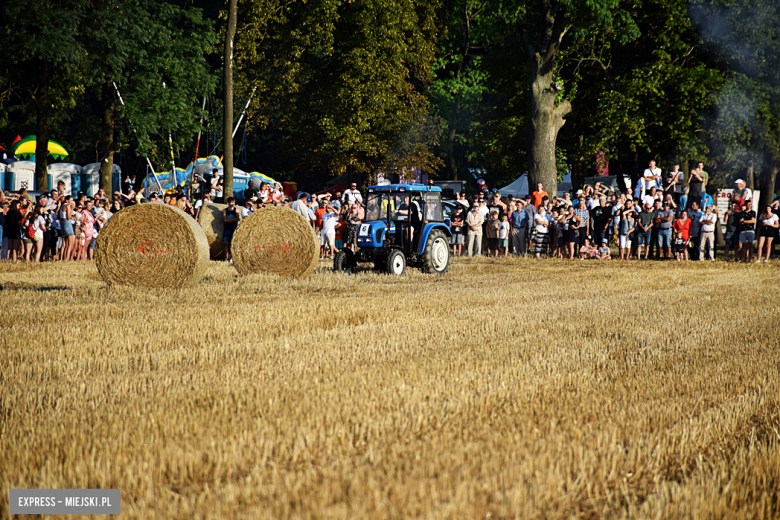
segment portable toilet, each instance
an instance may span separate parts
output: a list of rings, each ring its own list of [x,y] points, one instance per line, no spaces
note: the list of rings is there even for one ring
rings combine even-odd
[[[73,172],[71,174],[71,192],[74,199],[80,191],[83,191],[82,186],[82,172],[77,173]]]
[[[95,189],[95,194],[99,188],[100,178],[100,163],[92,163],[84,166],[82,169],[82,179],[89,178],[89,182],[93,182],[93,178],[97,179],[97,185]],[[112,180],[111,193],[107,193],[110,199],[114,192],[121,191],[121,175],[122,173],[120,165],[113,164]]]
[[[60,181],[65,183],[65,195],[73,195],[72,188],[72,176],[81,174],[82,170],[81,166],[69,163],[56,163],[48,165],[48,189],[49,191],[57,189],[57,186]]]
[[[93,170],[88,172],[84,172],[82,168],[81,181],[82,189],[88,196],[92,197],[96,195],[99,189],[100,181],[100,172],[99,167],[97,170]]]
[[[6,174],[7,178],[7,189],[13,191],[17,191],[24,189],[31,191],[35,191],[35,162],[31,161],[17,161],[8,166]]]
[[[244,190],[248,188],[248,184],[250,179],[250,175],[242,170],[235,168],[233,170],[233,193],[236,200],[236,204],[241,206],[245,203],[244,198]]]
[[[6,172],[7,164],[0,162],[0,190],[5,190],[6,182]]]

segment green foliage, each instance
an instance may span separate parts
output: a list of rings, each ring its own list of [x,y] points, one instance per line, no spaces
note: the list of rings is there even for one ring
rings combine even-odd
[[[457,164],[465,160],[465,151],[473,145],[468,134],[473,120],[478,114],[483,97],[488,91],[487,83],[489,74],[484,64],[484,56],[490,45],[491,19],[484,14],[488,2],[476,0],[450,0],[445,1],[440,12],[440,28],[438,58],[432,65],[432,72],[436,76],[429,91],[435,113],[446,120],[448,142],[439,154],[447,157],[450,168],[450,175],[456,175],[458,168]]]
[[[710,92],[722,83],[721,74],[703,60],[697,48],[698,38],[693,32],[686,12],[687,0],[653,0],[633,7],[631,12],[644,34],[627,44],[621,43],[624,37],[613,32],[598,32],[584,45],[569,50],[576,65],[571,71],[574,80],[583,86],[580,99],[575,102],[575,111],[579,112],[577,132],[584,137],[577,147],[577,159],[592,167],[599,152],[615,158],[621,149],[636,148],[657,159],[664,166],[668,157],[686,155],[703,158],[707,152],[700,115],[711,103]]]
[[[435,55],[435,26],[434,5],[416,0],[351,1],[331,1],[317,3],[257,1],[245,3],[240,10],[236,61],[243,91],[256,87],[262,94],[250,112],[250,124],[264,129],[270,123],[283,132],[286,150],[297,158],[297,168],[341,173],[350,165],[358,171],[372,172],[382,168],[393,168],[397,163],[430,169],[438,168],[438,162],[429,151],[438,137],[439,122],[428,116],[427,101],[422,91],[430,81],[430,65]],[[239,30],[245,22],[246,31]]]
[[[213,92],[219,78],[209,69],[205,56],[212,51],[217,43],[212,21],[203,19],[200,10],[192,8],[184,9],[169,4],[147,0],[142,3],[129,1],[125,6],[128,14],[133,10],[135,31],[120,37],[121,29],[105,35],[105,42],[109,49],[109,67],[102,73],[95,72],[95,81],[117,81],[126,105],[120,112],[139,134],[138,153],[149,154],[155,164],[166,169],[170,168],[170,146],[168,142],[169,131],[174,135],[174,151],[188,150],[192,145],[193,136],[197,133],[202,97]],[[96,23],[100,23],[100,12],[96,12]],[[121,22],[123,15],[117,13],[117,19]]]

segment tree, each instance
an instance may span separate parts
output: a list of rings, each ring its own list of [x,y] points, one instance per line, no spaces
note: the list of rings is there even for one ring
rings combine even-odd
[[[572,105],[566,94],[565,86],[558,76],[560,65],[558,61],[565,37],[577,42],[598,28],[613,28],[619,36],[619,42],[625,43],[639,36],[639,29],[619,4],[619,0],[535,0],[531,2],[517,2],[497,5],[496,14],[504,23],[507,32],[519,35],[521,43],[517,46],[523,53],[529,68],[529,83],[530,97],[528,133],[528,172],[529,186],[542,182],[548,191],[557,189],[556,147],[558,133],[565,123],[564,117],[571,112]]]
[[[274,3],[257,1],[249,31],[240,31],[237,43],[237,61],[242,69],[243,83],[257,88],[263,95],[250,114],[257,125],[273,121],[276,128],[284,133],[288,153],[296,157],[299,169],[339,173],[347,170],[368,173],[406,161],[437,166],[430,152],[436,122],[427,116],[428,102],[424,92],[431,79],[430,68],[435,52],[435,13],[433,4],[417,0],[339,1]],[[429,139],[425,147],[419,147],[419,139]]]
[[[759,180],[761,191],[760,208],[772,201],[780,160],[780,24],[776,23],[780,15],[780,7],[773,0],[699,0],[691,6],[691,16],[698,27],[714,60],[727,74],[728,80],[716,97],[716,115],[712,129],[712,136],[721,153],[727,160],[746,155],[758,158],[762,163]]]
[[[192,144],[193,135],[198,131],[202,96],[212,92],[216,83],[205,57],[217,41],[212,22],[203,19],[201,10],[194,8],[182,9],[166,2],[127,0],[112,4],[117,11],[117,30],[124,31],[125,35],[112,38],[111,28],[105,32],[105,72],[97,72],[93,82],[100,93],[102,114],[113,114],[112,105],[137,132],[135,152],[142,156],[150,156],[153,163],[172,170],[171,145],[175,154]],[[111,141],[100,148],[104,158],[110,158],[117,148],[113,140],[114,126],[103,117],[101,134],[110,127]],[[126,106],[117,108],[112,81],[118,85]],[[168,138],[172,133],[174,142],[169,143]],[[101,161],[101,168],[107,168],[105,161]],[[110,177],[104,177],[100,183],[107,182]],[[126,25],[121,25],[124,18]]]
[[[447,165],[450,178],[457,179],[456,142],[465,143],[472,123],[483,95],[487,90],[487,72],[483,65],[483,55],[487,51],[488,33],[484,26],[490,21],[483,14],[487,6],[487,0],[446,0],[441,10],[442,14],[439,56],[432,67],[436,77],[431,88],[431,96],[437,112],[447,121],[446,140],[446,149]]]
[[[699,160],[707,154],[706,139],[700,115],[711,105],[711,91],[722,83],[721,74],[705,61],[701,48],[701,40],[692,29],[687,13],[688,0],[651,0],[631,8],[630,14],[643,29],[643,35],[621,46],[620,37],[612,28],[597,31],[577,45],[565,51],[572,56],[564,73],[577,88],[577,96],[573,104],[576,115],[573,122],[573,134],[582,137],[573,143],[578,150],[578,161],[593,165],[596,154],[604,154],[608,157],[617,157],[621,149],[631,152],[631,172],[635,180],[645,166],[638,161],[640,151],[664,165],[668,162],[692,153]],[[617,168],[619,175],[627,168]]]
[[[208,81],[209,69],[205,61],[205,54],[210,52],[216,37],[211,23],[203,19],[200,9],[183,9],[168,3],[151,0],[94,0],[86,14],[86,25],[91,29],[84,32],[84,45],[90,57],[87,80],[95,87],[95,95],[99,101],[101,126],[97,149],[100,165],[100,186],[108,193],[112,188],[113,154],[118,151],[115,141],[116,118],[118,101],[115,84],[121,88],[125,99],[130,105],[131,120],[140,133],[141,153],[152,153],[155,133],[160,146],[167,139],[166,130],[190,131],[199,116],[194,100],[213,89],[213,82]],[[170,150],[156,160],[169,164]],[[152,110],[150,105],[162,104],[158,110]],[[148,91],[154,92],[156,96],[147,96]],[[167,88],[161,89],[165,81]],[[177,142],[176,147],[184,145]]]
[[[71,86],[80,82],[86,60],[86,52],[79,38],[87,6],[86,0],[75,0],[63,3],[44,0],[8,0],[5,4],[3,20],[4,37],[4,80],[6,92],[21,90],[33,100],[36,113],[36,159],[35,182],[39,189],[47,189],[48,144],[50,136],[50,116],[52,107],[57,100],[52,96],[56,91],[61,94]]]

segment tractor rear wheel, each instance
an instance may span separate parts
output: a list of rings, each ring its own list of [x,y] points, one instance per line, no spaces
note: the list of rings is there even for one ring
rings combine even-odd
[[[429,233],[424,252],[421,257],[423,272],[440,274],[444,274],[448,268],[450,257],[450,248],[448,239],[444,232],[437,228]]]
[[[334,271],[348,274],[352,273],[356,263],[354,259],[354,253],[348,249],[344,249],[337,252],[334,258],[334,264],[333,269]]]
[[[398,276],[402,275],[405,269],[406,265],[406,259],[404,255],[400,250],[394,249],[389,252],[387,256],[386,263],[386,269],[388,273],[394,275]]]

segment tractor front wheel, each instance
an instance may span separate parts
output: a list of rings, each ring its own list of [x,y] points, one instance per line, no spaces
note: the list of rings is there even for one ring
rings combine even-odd
[[[333,270],[336,272],[351,274],[356,264],[353,252],[347,249],[343,249],[337,252],[334,258],[334,265]]]
[[[386,264],[386,269],[388,273],[394,275],[398,276],[402,275],[405,270],[406,264],[406,259],[404,255],[400,250],[394,249],[387,255]]]
[[[450,248],[448,239],[444,232],[436,228],[429,234],[423,254],[421,258],[422,262],[422,271],[429,273],[444,274],[448,268],[450,257]]]

